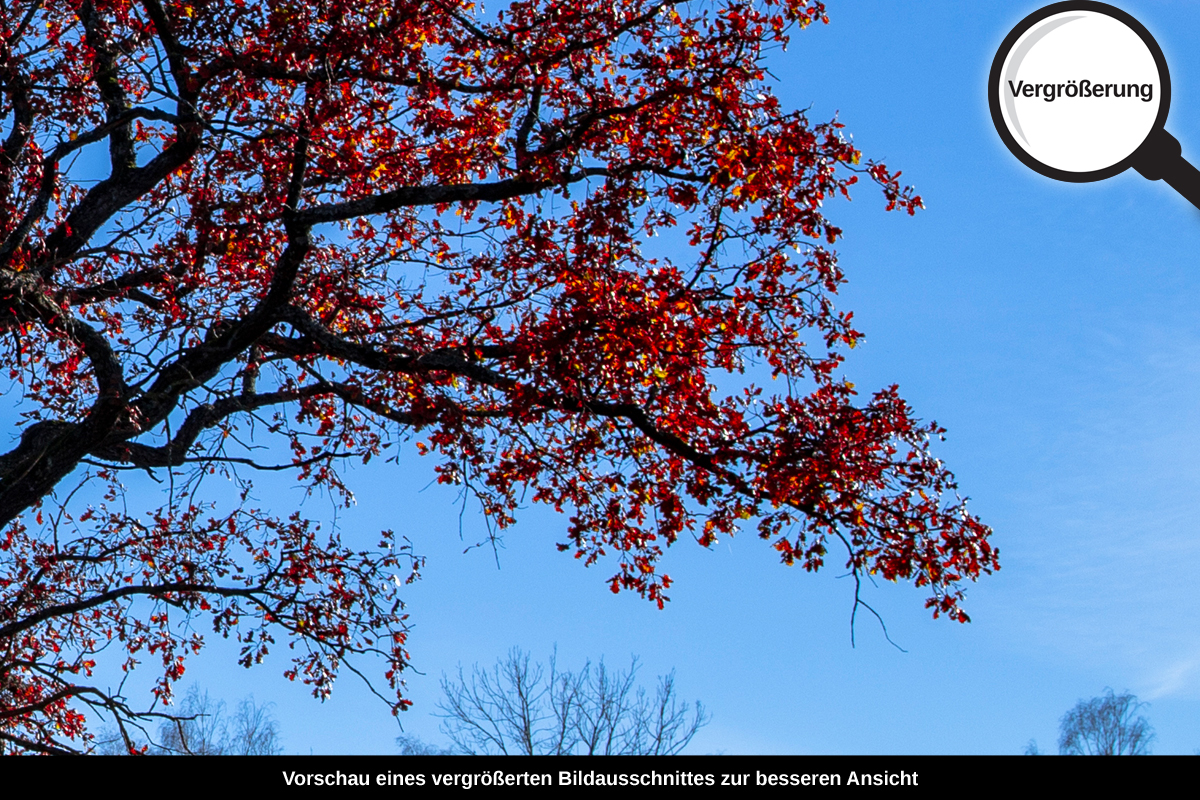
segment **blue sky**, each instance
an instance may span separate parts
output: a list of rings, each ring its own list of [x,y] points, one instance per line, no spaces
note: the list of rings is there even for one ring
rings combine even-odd
[[[866,156],[884,160],[922,193],[928,209],[913,218],[884,211],[882,198],[868,185],[826,211],[846,232],[837,250],[850,282],[841,295],[867,340],[850,355],[844,370],[865,394],[895,382],[921,418],[936,420],[950,431],[936,451],[954,471],[975,512],[994,528],[1004,569],[969,588],[967,626],[929,618],[920,589],[884,584],[866,594],[905,653],[888,644],[873,621],[861,619],[851,648],[852,587],[834,567],[816,576],[780,566],[773,551],[751,535],[718,544],[711,552],[681,541],[664,563],[676,583],[664,612],[633,596],[612,596],[605,583],[610,564],[588,569],[557,551],[566,521],[543,509],[529,509],[499,549],[463,549],[486,536],[471,506],[461,516],[454,492],[430,484],[432,464],[408,450],[399,462],[351,472],[359,505],[338,520],[351,536],[393,527],[429,559],[423,580],[410,590],[413,709],[402,716],[406,731],[439,743],[435,712],[440,674],[459,665],[490,664],[516,644],[544,658],[555,644],[566,667],[603,656],[616,667],[639,654],[646,683],[674,667],[682,697],[703,700],[714,716],[690,751],[740,753],[1018,753],[1032,737],[1053,751],[1059,717],[1080,698],[1126,688],[1148,702],[1159,753],[1190,753],[1200,746],[1200,595],[1194,576],[1200,564],[1200,213],[1164,184],[1148,182],[1132,171],[1096,185],[1059,184],[1027,169],[1005,150],[987,114],[986,77],[997,45],[1035,3],[829,0],[830,24],[797,33],[789,50],[771,59],[778,95],[816,121],[837,116]],[[288,752],[394,752],[394,718],[347,673],[324,706],[280,678],[284,654],[249,672],[234,667],[232,654],[217,644],[189,667],[188,678],[233,704],[246,693],[274,702]],[[1200,157],[1200,3],[1148,0],[1120,3],[1157,37],[1172,70],[1173,98],[1168,126],[1196,164]]]

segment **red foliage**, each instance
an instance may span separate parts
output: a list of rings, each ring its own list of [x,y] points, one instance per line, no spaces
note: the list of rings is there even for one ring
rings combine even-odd
[[[190,631],[198,617],[243,643],[242,663],[256,663],[280,635],[300,653],[287,673],[326,695],[336,670],[354,654],[381,653],[399,710],[405,624],[396,589],[419,560],[390,545],[357,553],[298,514],[276,516],[250,503],[245,477],[273,440],[291,449],[290,468],[310,487],[345,492],[337,467],[414,436],[444,483],[462,484],[477,496],[492,525],[505,527],[525,494],[571,516],[564,548],[587,563],[616,558],[612,590],[631,589],[662,605],[670,579],[656,568],[663,547],[685,534],[707,546],[749,523],[790,563],[819,569],[832,539],[845,545],[849,570],[927,586],[933,611],[962,621],[960,582],[998,568],[988,529],[964,510],[951,476],[926,447],[941,429],[915,421],[893,387],[862,400],[836,372],[860,334],[832,301],[843,276],[829,247],[840,236],[821,208],[865,175],[882,187],[888,205],[913,213],[922,203],[881,164],[864,163],[837,125],[783,109],[764,81],[764,53],[825,13],[817,0],[602,0],[518,0],[494,16],[462,0],[47,0],[0,7],[0,347],[22,423],[20,443],[0,460],[0,742],[42,752],[90,749],[83,711],[90,705],[127,727],[142,718],[126,697],[87,684],[95,659],[124,651],[126,669],[150,654],[163,665],[156,695],[164,701],[203,639]],[[169,485],[160,508],[126,493],[117,475],[132,468]],[[241,482],[231,498],[203,480],[220,472]],[[752,382],[769,376],[787,391],[772,396]]]

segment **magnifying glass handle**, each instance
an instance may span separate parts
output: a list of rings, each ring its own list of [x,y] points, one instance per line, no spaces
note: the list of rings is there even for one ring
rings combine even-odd
[[[1183,158],[1181,144],[1172,135],[1161,128],[1157,128],[1147,139],[1135,154],[1133,166],[1141,175],[1150,180],[1163,180],[1196,207],[1200,209],[1200,170]]]

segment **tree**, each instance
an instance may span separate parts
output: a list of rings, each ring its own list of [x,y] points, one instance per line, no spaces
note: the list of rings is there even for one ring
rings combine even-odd
[[[97,739],[97,752],[108,755],[147,753],[158,755],[278,755],[282,753],[278,723],[271,713],[270,704],[256,704],[252,696],[242,700],[231,718],[227,716],[225,702],[210,698],[209,693],[192,686],[179,704],[174,714],[160,724],[157,739],[153,744],[146,743],[125,725],[117,730],[110,728]]]
[[[395,739],[401,756],[412,756],[454,755],[454,752],[422,740],[419,736],[403,734]]]
[[[1109,687],[1104,695],[1087,700],[1081,700],[1063,716],[1060,722],[1059,753],[1065,755],[1148,755],[1155,735],[1148,720],[1137,713],[1147,704],[1139,702],[1136,696],[1127,692],[1117,695]]]
[[[163,722],[160,726],[156,751],[166,754],[209,755],[277,755],[282,753],[278,724],[271,714],[269,706],[256,704],[251,696],[241,701],[231,719],[225,717],[225,702],[211,700],[207,691],[201,693],[194,685],[184,699],[177,712],[178,718]]]
[[[699,700],[691,709],[675,695],[674,672],[660,677],[654,697],[635,682],[639,664],[634,657],[628,671],[609,671],[602,658],[595,666],[589,660],[578,672],[558,671],[555,655],[551,655],[548,670],[540,664],[530,664],[530,656],[516,647],[489,671],[475,665],[468,679],[460,666],[456,679],[443,677],[442,730],[454,744],[453,752],[468,754],[540,755],[674,755],[682,751],[710,718]]]
[[[338,671],[358,657],[382,657],[388,703],[402,710],[407,630],[399,591],[421,562],[391,531],[363,544],[296,511],[273,512],[253,498],[253,475],[285,471],[311,490],[349,503],[343,465],[400,455],[402,444],[434,460],[437,479],[476,497],[493,536],[511,524],[522,497],[571,515],[561,548],[589,565],[612,557],[611,590],[633,590],[662,606],[671,578],[657,567],[664,548],[685,535],[706,546],[748,524],[788,563],[818,570],[835,543],[854,581],[871,574],[924,587],[932,613],[965,622],[961,585],[999,567],[988,528],[966,511],[951,474],[928,450],[942,429],[916,420],[894,386],[862,399],[837,370],[861,335],[833,300],[843,276],[831,247],[841,233],[821,208],[864,176],[881,186],[888,207],[914,212],[922,203],[885,165],[863,160],[836,124],[784,109],[765,80],[764,55],[825,13],[817,0],[516,1],[494,14],[463,0],[30,0],[0,7],[0,358],[16,409],[13,445],[0,456],[0,742],[41,753],[89,750],[88,712],[123,721],[166,712],[187,657],[202,649],[201,621],[242,644],[241,664],[258,664],[280,640],[296,653],[286,674],[325,698]],[[149,655],[162,670],[147,706],[91,678],[98,658],[129,670]]]

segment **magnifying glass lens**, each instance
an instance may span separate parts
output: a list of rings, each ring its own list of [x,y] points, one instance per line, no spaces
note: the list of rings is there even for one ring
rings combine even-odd
[[[1032,168],[1061,180],[1088,181],[1108,177],[1128,167],[1131,156],[1165,120],[1171,87],[1160,51],[1143,28],[1140,32],[1114,14],[1078,8],[1078,3],[1075,8],[1047,15],[1013,31],[992,74],[993,113],[1010,148]]]

